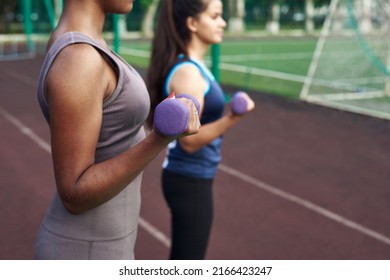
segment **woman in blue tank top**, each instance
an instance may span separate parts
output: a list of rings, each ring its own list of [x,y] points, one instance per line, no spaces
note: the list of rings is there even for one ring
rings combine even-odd
[[[221,146],[223,135],[227,130],[241,119],[243,115],[237,115],[230,111],[224,115],[224,95],[220,86],[203,62],[204,56],[211,44],[220,43],[226,23],[222,17],[223,6],[221,0],[162,0],[157,27],[153,42],[150,66],[148,72],[147,82],[152,104],[152,109],[171,92],[192,94],[199,102],[201,127],[198,134],[176,140],[169,144],[165,160],[163,164],[162,183],[164,195],[171,212],[172,243],[170,255],[170,259],[204,259],[211,229],[213,212],[212,185],[221,157]],[[248,112],[254,108],[254,102],[245,94],[248,104]]]

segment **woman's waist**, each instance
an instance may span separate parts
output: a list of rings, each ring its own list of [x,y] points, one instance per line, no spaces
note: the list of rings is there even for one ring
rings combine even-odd
[[[80,215],[71,214],[63,205],[57,191],[47,211],[44,221],[44,227],[49,231],[54,234],[68,238],[79,240],[98,241],[104,241],[122,238],[134,231],[137,227],[138,219],[140,208],[140,185],[141,175],[132,184],[126,187],[123,191],[113,198],[105,203]]]

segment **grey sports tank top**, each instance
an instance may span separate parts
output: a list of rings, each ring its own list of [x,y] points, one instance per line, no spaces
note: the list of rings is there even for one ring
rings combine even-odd
[[[145,138],[145,132],[143,126],[149,112],[150,106],[149,96],[143,80],[138,72],[115,54],[84,34],[76,32],[70,32],[64,34],[53,43],[46,56],[41,70],[38,87],[38,100],[46,120],[50,123],[48,102],[45,98],[44,85],[47,74],[54,60],[60,51],[69,45],[82,43],[91,45],[110,63],[117,73],[118,77],[117,86],[110,99],[104,102],[102,124],[99,139],[97,145],[95,157],[96,162],[107,160],[125,151]],[[109,201],[80,215],[70,214],[64,207],[56,191],[45,217],[43,225],[47,231],[60,236],[81,240],[98,241],[111,240],[125,237],[135,231],[140,208],[140,196],[141,174],[119,194]]]

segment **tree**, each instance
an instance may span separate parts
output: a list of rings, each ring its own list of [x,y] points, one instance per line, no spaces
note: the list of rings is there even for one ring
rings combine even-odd
[[[280,7],[279,0],[274,0],[272,1],[271,12],[271,18],[268,22],[267,25],[267,30],[272,34],[276,34],[279,32],[280,28]]]
[[[14,20],[15,14],[16,9],[18,4],[18,1],[12,0],[2,0],[0,3],[0,31],[1,33],[5,33],[9,31],[9,26],[10,22]]]
[[[388,47],[390,44],[390,3],[386,3],[383,8],[385,16],[385,19],[387,23],[386,29],[387,27],[387,39]],[[388,96],[390,96],[390,77],[388,74],[386,78],[385,90],[385,94]],[[388,48],[387,55],[387,61],[386,67],[387,65],[387,70],[389,73],[390,67],[390,48]]]
[[[54,29],[58,22],[62,12],[63,6],[63,1],[61,0],[53,0],[55,1],[49,0],[45,0],[45,4],[47,13],[48,13],[50,18],[51,24],[52,29]]]
[[[153,25],[155,16],[160,0],[143,0],[144,5],[148,8],[147,9],[143,19],[141,28],[142,34],[145,38],[149,38],[153,36]]]
[[[313,21],[314,13],[314,0],[306,0],[305,5],[305,28],[308,33],[309,31],[309,33],[314,31],[314,19]]]
[[[244,32],[245,28],[244,18],[245,14],[245,1],[243,0],[229,0],[228,3],[229,16],[228,27],[229,32],[236,33],[240,33]]]
[[[355,2],[357,13],[361,15],[360,24],[360,31],[363,33],[369,33],[372,31],[371,12],[371,0],[363,0]]]

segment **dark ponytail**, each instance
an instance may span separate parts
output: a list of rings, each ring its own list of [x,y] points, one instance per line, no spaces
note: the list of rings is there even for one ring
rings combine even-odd
[[[170,70],[177,60],[177,55],[182,54],[188,58],[187,46],[190,40],[191,36],[190,32],[187,26],[187,21],[188,17],[196,17],[207,8],[206,2],[211,0],[162,0],[160,4],[157,24],[154,37],[152,43],[152,49],[146,81],[151,101],[151,111],[148,120],[148,125],[153,126],[153,115],[155,107],[163,100],[163,88],[166,77]]]

